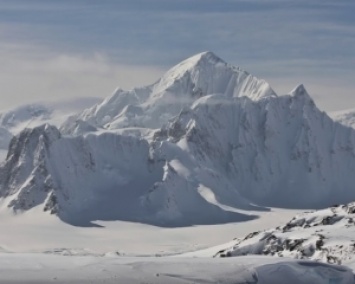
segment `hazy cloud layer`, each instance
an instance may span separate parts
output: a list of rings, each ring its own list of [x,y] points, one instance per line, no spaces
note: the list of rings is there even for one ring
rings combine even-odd
[[[14,46],[3,48],[0,47],[0,109],[4,109],[21,104],[42,101],[55,101],[78,97],[105,97],[109,95],[119,86],[126,89],[141,85],[149,84],[157,80],[162,73],[159,69],[151,67],[117,64],[112,63],[108,58],[100,54],[94,54],[91,56],[84,56],[72,54],[53,54],[45,50],[41,52],[37,49],[27,48]]]
[[[26,96],[26,100],[78,95],[105,96],[118,85],[126,88],[153,82],[168,67],[195,53],[207,50],[213,51],[227,61],[240,66],[257,76],[267,79],[280,94],[287,92],[300,82],[304,83],[322,109],[333,110],[355,106],[355,67],[355,16],[355,2],[351,0],[330,1],[326,0],[305,1],[271,0],[260,1],[252,0],[181,0],[177,1],[167,0],[79,0],[75,1],[65,0],[0,0],[0,73],[0,100],[10,102],[12,98]]]

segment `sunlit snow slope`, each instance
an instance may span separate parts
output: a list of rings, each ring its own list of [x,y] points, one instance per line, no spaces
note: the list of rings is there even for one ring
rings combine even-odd
[[[269,230],[252,232],[245,237],[235,239],[232,247],[220,250],[215,256],[226,257],[248,255],[264,255],[280,257],[291,257],[299,259],[308,259],[330,263],[343,264],[353,266],[355,262],[355,225],[354,221],[355,215],[355,203],[343,205],[336,205],[326,209],[299,214],[283,225]]]

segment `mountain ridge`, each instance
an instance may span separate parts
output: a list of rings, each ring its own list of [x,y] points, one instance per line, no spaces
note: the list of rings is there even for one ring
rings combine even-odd
[[[12,140],[8,158],[0,170],[3,181],[0,185],[0,195],[8,208],[20,212],[38,206],[57,215],[66,222],[78,225],[92,225],[95,220],[123,220],[147,223],[162,226],[179,226],[249,220],[257,217],[251,212],[266,210],[270,206],[300,208],[329,206],[329,202],[346,202],[355,198],[353,170],[355,170],[355,131],[332,121],[326,114],[318,109],[303,85],[299,85],[287,95],[277,96],[267,83],[241,71],[231,73],[226,63],[207,52],[182,62],[183,68],[179,64],[168,71],[175,74],[174,68],[185,70],[180,77],[172,76],[174,83],[160,92],[153,92],[154,84],[127,92],[120,89],[100,103],[67,120],[60,129],[45,126],[25,131]],[[171,99],[182,96],[189,100],[177,102]],[[194,88],[201,85],[202,93],[193,92]]]
[[[241,69],[228,64],[211,52],[204,52],[191,57],[183,61],[170,69],[154,84],[126,91],[119,88],[109,97],[102,102],[94,106],[71,118],[61,126],[61,132],[71,135],[73,133],[70,127],[74,121],[84,121],[94,128],[115,129],[130,127],[145,127],[157,129],[162,127],[169,118],[178,115],[181,109],[188,106],[200,97],[210,94],[219,94],[232,97],[235,96],[248,96],[254,100],[277,95],[266,81],[260,80]]]

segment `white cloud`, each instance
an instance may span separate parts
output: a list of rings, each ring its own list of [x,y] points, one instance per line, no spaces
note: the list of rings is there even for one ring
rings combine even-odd
[[[88,56],[68,54],[60,54],[36,47],[2,44],[0,48],[0,109],[11,107],[26,103],[61,100],[78,97],[105,97],[111,94],[117,86],[127,89],[153,83],[162,75],[167,68],[118,64],[105,55],[98,53]],[[271,60],[247,63],[243,67],[258,77],[266,79],[279,94],[287,93],[300,83],[304,84],[318,106],[323,110],[332,111],[350,108],[355,106],[355,83],[350,72],[346,75],[338,76],[339,71],[343,68],[342,64],[332,65],[332,61],[323,61],[321,65],[315,60],[300,60],[280,61]],[[349,62],[355,63],[350,57]],[[333,66],[330,70],[327,66]]]
[[[269,82],[275,91],[280,95],[289,93],[295,87],[299,84],[304,84],[308,92],[314,100],[316,104],[321,110],[328,111],[333,111],[347,109],[355,107],[355,83],[352,70],[347,70],[349,67],[340,62],[329,60],[311,60],[273,60],[254,62],[247,66],[257,77],[262,78]],[[349,58],[347,65],[355,64],[355,59]]]
[[[128,89],[133,87],[152,83],[162,74],[162,70],[154,67],[115,64],[107,57],[98,53],[91,56],[85,56],[69,54],[54,54],[46,50],[28,47],[23,47],[16,45],[0,46],[0,98],[1,104],[0,108],[5,108],[25,103],[41,101],[47,101],[86,96],[89,97],[104,97],[109,95],[118,86]]]
[[[353,10],[355,5],[353,0],[336,1],[326,0],[307,1],[303,0],[226,0],[222,3],[212,0],[177,1],[155,0],[128,1],[124,0],[84,3],[67,0],[57,1],[33,0],[30,4],[27,0],[7,1],[0,0],[0,100],[4,106],[37,100],[61,98],[76,96],[106,96],[118,85],[125,88],[152,83],[165,70],[178,61],[201,51],[211,50],[229,62],[239,65],[257,76],[267,79],[279,93],[287,92],[300,82],[304,83],[320,108],[330,110],[354,107],[355,74],[354,67],[355,36]]]

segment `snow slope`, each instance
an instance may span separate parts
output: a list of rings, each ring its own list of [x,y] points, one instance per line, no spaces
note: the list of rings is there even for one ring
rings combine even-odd
[[[351,203],[346,205],[339,205],[318,211],[309,212],[298,215],[284,225],[269,230],[252,232],[243,238],[237,238],[234,243],[230,248],[221,250],[215,255],[224,257],[228,256],[255,255],[265,255],[281,257],[292,257],[298,259],[308,259],[325,262],[339,264],[351,265],[355,263],[355,225],[354,221],[355,215],[355,203]]]
[[[171,215],[159,217],[160,212],[153,208],[145,206],[146,196],[151,188],[157,187],[171,169],[170,164],[154,151],[147,141],[133,136],[125,136],[107,132],[75,137],[62,137],[59,131],[53,126],[44,125],[33,129],[27,129],[13,139],[10,146],[8,159],[0,171],[1,181],[1,196],[7,198],[6,203],[15,211],[25,211],[40,205],[44,205],[43,210],[57,214],[64,220],[71,223],[81,225],[87,225],[94,220],[113,220],[140,221],[165,225],[185,225],[193,223],[210,223],[253,219],[253,217],[242,214],[227,212],[216,206],[210,204],[197,192],[191,192],[189,196],[184,192],[181,201],[181,206],[169,208]],[[180,218],[174,214],[186,215],[193,212],[194,215],[187,218]],[[203,219],[205,212],[211,213],[211,220]],[[195,209],[190,207],[199,204]]]
[[[355,198],[354,182],[355,158],[355,131],[334,122],[324,113],[318,110],[303,85],[299,85],[289,95],[276,96],[268,84],[237,68],[227,64],[211,53],[203,53],[186,60],[169,71],[157,83],[145,88],[125,92],[121,90],[103,102],[66,121],[59,131],[56,127],[47,125],[25,130],[12,140],[7,160],[0,170],[0,196],[5,206],[17,213],[27,211],[39,206],[45,211],[55,214],[68,223],[85,226],[93,225],[96,220],[119,220],[140,222],[164,226],[183,226],[199,224],[217,224],[229,222],[251,220],[258,217],[255,213],[268,210],[262,206],[275,206],[297,208],[328,206],[335,202],[347,202]]]
[[[237,189],[238,193],[252,201],[266,206],[309,207],[321,207],[330,202],[339,202],[343,199],[351,201],[354,197],[352,172],[354,168],[353,145],[355,132],[332,121],[326,114],[319,111],[303,87],[299,86],[289,95],[264,99],[256,102],[245,98],[229,98],[212,95],[200,99],[188,110],[183,111],[167,128],[167,137],[179,147],[190,154],[204,169],[199,173],[201,183],[205,182],[212,175],[208,173],[209,169],[220,181],[211,188],[219,188],[219,193],[228,186],[222,186],[222,181],[229,180],[233,188],[227,192]],[[228,197],[225,201],[220,194],[217,198],[223,203],[232,202]],[[167,194],[169,189],[161,190]]]
[[[172,284],[195,283],[212,283],[235,284],[253,283],[264,284],[284,284],[286,279],[289,284],[322,284],[327,283],[354,284],[354,276],[351,270],[342,266],[334,266],[320,263],[260,257],[249,257],[222,259],[142,258],[110,258],[76,257],[57,256],[34,254],[25,255],[0,253],[0,282],[5,283],[127,283],[131,284],[156,283]]]

